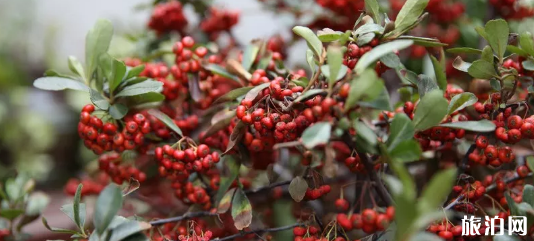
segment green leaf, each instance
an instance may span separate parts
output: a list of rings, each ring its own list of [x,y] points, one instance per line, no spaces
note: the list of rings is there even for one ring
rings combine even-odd
[[[423,12],[427,5],[430,0],[407,0],[402,8],[398,14],[395,21],[395,30],[399,30],[402,33],[418,21],[419,17]]]
[[[295,34],[296,34],[302,37],[306,40],[307,43],[309,48],[314,52],[315,56],[320,57],[322,56],[322,50],[323,48],[322,43],[312,30],[306,27],[300,26],[296,26],[292,29]]]
[[[241,163],[232,156],[230,155],[226,155],[223,162],[225,166],[228,170],[229,174],[225,180],[220,182],[220,186],[215,197],[215,201],[219,204],[221,200],[234,181],[239,175],[239,171],[241,164]]]
[[[203,139],[207,138],[216,133],[220,130],[227,128],[230,124],[232,120],[236,115],[236,111],[234,110],[230,111],[229,109],[225,108],[214,115],[211,120],[211,125],[205,133]]]
[[[86,62],[85,60],[87,74],[86,79],[90,79],[96,69],[97,65],[100,55],[107,52],[113,35],[113,26],[109,20],[99,19],[91,30],[87,33],[86,37],[86,41],[85,50]]]
[[[304,131],[302,135],[302,142],[304,146],[308,149],[313,149],[314,147],[328,143],[330,139],[332,125],[328,122],[318,122],[304,130]]]
[[[416,85],[419,83],[418,76],[417,74],[411,71],[406,69],[402,69],[398,68],[396,71],[400,79],[406,83],[410,83]]]
[[[439,40],[435,38],[431,38],[419,37],[413,36],[403,35],[401,36],[400,36],[396,39],[402,39],[413,40],[415,45],[417,45],[427,47],[442,47],[447,46],[447,44],[439,42]]]
[[[473,93],[467,92],[463,92],[465,93],[458,94],[454,96],[451,100],[449,104],[447,113],[450,115],[451,114],[457,111],[459,111],[467,107],[472,105],[478,101],[478,99]]]
[[[311,98],[317,95],[324,94],[326,93],[326,91],[322,89],[309,89],[303,93],[294,100],[294,102],[298,103]]]
[[[220,97],[212,104],[215,104],[222,103],[235,100],[236,99],[239,97],[243,96],[247,93],[252,89],[255,87],[241,87],[243,88],[234,89]]]
[[[358,102],[358,103],[361,107],[365,107],[372,108],[378,110],[394,111],[391,105],[388,91],[385,86],[382,85],[382,90],[378,96],[374,98],[367,97],[362,101]]]
[[[397,176],[399,180],[402,184],[402,189],[398,191],[399,195],[403,197],[407,200],[411,202],[415,202],[416,194],[416,189],[415,184],[413,178],[406,168],[403,163],[394,161],[390,164],[393,171]],[[416,209],[415,208],[411,210],[412,212]],[[390,190],[392,189],[390,186]]]
[[[404,141],[413,139],[415,132],[414,126],[410,118],[406,114],[402,113],[397,113],[394,117],[390,125],[390,133],[386,143],[390,152],[393,149],[400,143]]]
[[[482,54],[482,50],[477,49],[473,48],[465,47],[458,47],[454,48],[452,48],[445,50],[449,53],[454,54]]]
[[[442,63],[438,60],[432,55],[430,55],[431,60],[433,65],[437,83],[440,89],[445,90],[447,89],[447,76],[446,78],[445,68]]]
[[[85,217],[86,215],[85,204],[81,204],[81,193],[83,188],[83,184],[79,184],[76,191],[73,202],[74,221],[78,226],[82,230],[85,224]]]
[[[343,65],[343,53],[340,47],[332,45],[328,47],[327,52],[327,60],[329,68],[329,87],[332,88],[335,83],[338,79],[338,77],[337,79],[338,74],[342,68],[341,67],[346,65]],[[346,74],[346,69],[345,72]]]
[[[347,66],[343,65],[340,66],[340,69],[335,77],[330,74],[330,65],[322,65],[321,68],[321,72],[327,79],[332,80],[330,79],[335,79],[333,83],[335,84],[335,81],[341,80],[347,74],[348,68]]]
[[[86,213],[86,206],[83,202],[82,204],[79,204],[77,208],[78,212],[75,211],[74,204],[69,204],[63,205],[60,209],[63,213],[69,217],[77,226],[80,230],[84,227],[85,223]]]
[[[120,103],[116,103],[112,105],[111,105],[109,109],[109,113],[114,119],[119,120],[123,118],[128,112],[129,111],[128,107]]]
[[[88,92],[90,88],[83,83],[78,81],[67,78],[61,77],[42,77],[37,79],[36,79],[33,84],[34,87],[45,90],[57,91],[61,90],[68,89],[83,91]]]
[[[501,86],[499,81],[496,79],[491,79],[490,82],[490,86],[491,86],[493,90],[498,91],[502,90],[501,89]]]
[[[47,221],[43,216],[42,218],[42,222],[45,227],[46,228],[51,231],[55,233],[72,234],[76,234],[79,232],[72,230],[65,229],[59,228],[54,228],[50,227]]]
[[[418,207],[419,213],[424,213],[431,212],[442,206],[446,198],[450,193],[457,177],[457,168],[450,168],[445,170],[441,171],[434,175],[422,192]]]
[[[472,77],[482,79],[490,79],[496,75],[496,73],[493,64],[485,61],[483,60],[475,60],[470,67],[469,65],[468,72]]]
[[[109,241],[119,241],[123,240],[128,237],[135,234],[151,228],[151,227],[150,223],[131,220],[128,221],[119,225],[111,230],[111,237],[110,235]]]
[[[440,125],[440,126],[445,127],[447,127],[455,129],[463,129],[468,131],[481,132],[492,132],[494,131],[496,127],[494,123],[490,121],[486,120],[481,120],[479,121],[464,121],[445,123]]]
[[[151,92],[159,92],[161,91],[163,87],[163,83],[158,81],[149,80],[145,80],[145,81],[135,84],[124,87],[115,97],[132,96],[140,95],[143,94]]]
[[[269,87],[270,83],[264,83],[257,86],[256,86],[247,92],[244,98],[246,100],[251,100],[251,101],[255,99],[261,91],[262,91],[266,88]]]
[[[25,210],[19,209],[1,209],[0,212],[0,217],[2,217],[4,218],[12,221],[13,220],[21,215],[25,213]]]
[[[311,75],[313,76],[316,70],[315,58],[314,57],[313,51],[312,51],[309,49],[307,49],[306,52],[306,60],[309,66],[311,71]]]
[[[358,61],[355,67],[356,73],[360,74],[369,66],[373,64],[383,56],[397,50],[401,50],[410,46],[413,44],[413,40],[395,40],[393,41],[379,45],[363,55]]]
[[[221,65],[213,64],[208,64],[203,66],[206,69],[212,72],[213,74],[221,76],[226,78],[231,79],[241,84],[241,83],[238,77],[228,72],[225,68],[220,66]]]
[[[409,233],[411,227],[417,218],[418,214],[417,210],[417,203],[410,200],[403,196],[399,196],[395,201],[395,215],[394,219],[397,226],[396,233],[396,240],[402,240],[401,236],[402,238],[408,231]]]
[[[231,213],[234,220],[234,225],[238,230],[242,230],[250,225],[252,220],[252,208],[250,203],[246,195],[242,189],[238,189],[235,194],[232,203],[232,208]]]
[[[417,84],[420,97],[424,97],[426,93],[427,93],[434,90],[439,89],[439,87],[436,81],[432,78],[428,76],[424,75],[419,75],[417,78],[418,82]]]
[[[378,142],[377,137],[373,130],[368,127],[365,123],[358,121],[357,120],[354,124],[354,128],[355,128],[357,133],[356,140],[356,147],[358,151],[372,153],[372,154],[376,154],[376,147]]]
[[[72,72],[78,76],[84,78],[85,78],[85,74],[83,66],[77,59],[77,58],[73,56],[69,56],[68,59],[68,66],[71,71]]]
[[[447,114],[448,102],[443,96],[443,92],[439,90],[433,90],[425,95],[417,106],[414,115],[413,122],[416,130],[422,131],[432,127],[440,123]]]
[[[508,44],[509,29],[508,24],[505,20],[501,19],[491,20],[486,23],[485,27],[485,31],[487,35],[487,40],[491,47],[497,55],[501,63]]]
[[[489,63],[493,63],[494,61],[494,55],[492,50],[490,46],[486,46],[482,51],[481,55],[481,59]]]
[[[530,60],[526,60],[522,62],[522,64],[523,68],[529,71],[534,71],[534,61]]]
[[[518,209],[517,204],[510,196],[508,192],[505,192],[504,195],[507,202],[508,206],[510,210],[510,214],[513,216],[517,216],[519,213]]]
[[[108,100],[103,97],[99,92],[93,89],[90,89],[90,99],[92,103],[100,109],[103,110],[108,110],[109,106],[109,104]]]
[[[481,26],[475,26],[475,31],[482,37],[487,40],[488,38],[485,28]]]
[[[137,105],[142,104],[153,102],[159,102],[165,100],[165,96],[163,94],[155,92],[149,92],[143,94],[134,96],[126,97],[129,104],[133,105]]]
[[[534,170],[534,156],[530,156],[526,157],[526,163],[530,170]]]
[[[127,67],[127,71],[125,79],[129,79],[137,76],[142,72],[144,71],[145,67],[145,65],[138,65],[140,66],[132,67]]]
[[[230,133],[230,138],[226,149],[224,153],[222,154],[226,154],[227,153],[234,148],[238,141],[240,141],[247,129],[248,125],[244,123],[244,122],[240,120],[236,125],[232,131],[231,135]]]
[[[507,51],[512,53],[515,54],[520,55],[518,56],[528,57],[529,55],[526,51],[516,46],[510,45],[508,45],[506,49]]]
[[[531,205],[532,207],[534,204],[534,186],[530,185],[531,184],[527,184],[524,186],[523,193],[523,199],[522,197],[523,202],[525,202]]]
[[[114,59],[113,58],[112,70],[111,74],[108,79],[109,83],[110,93],[114,92],[115,90],[119,85],[122,81],[126,74],[127,70],[126,65],[121,61]]]
[[[370,33],[361,34],[361,35],[357,37],[356,42],[357,45],[360,46],[366,45],[372,41],[376,36],[376,34],[372,32],[368,32]]]
[[[122,205],[123,198],[121,190],[117,185],[113,184],[109,184],[100,194],[97,199],[95,206],[95,210],[93,220],[94,225],[97,233],[102,235],[107,228],[110,223],[121,207]]]
[[[29,196],[25,212],[26,217],[27,216],[36,216],[41,214],[42,212],[50,202],[50,197],[44,193],[42,192],[36,192],[34,193],[33,193]]]
[[[147,112],[151,115],[155,117],[161,121],[168,127],[180,136],[183,136],[183,134],[181,130],[170,117],[158,110],[155,109],[151,109]]]
[[[521,49],[525,51],[528,55],[533,56],[534,56],[534,42],[532,34],[529,32],[524,32],[520,34],[520,43]]]
[[[249,44],[245,49],[243,55],[242,64],[243,68],[247,71],[249,71],[253,64],[256,59],[257,56],[260,49],[260,45],[259,47],[258,44],[256,44],[252,43],[254,44]]]
[[[150,239],[143,233],[137,233],[135,234],[127,237],[122,241],[149,241],[152,239]],[[93,240],[88,240],[91,241]]]
[[[236,188],[232,188],[226,192],[220,201],[217,207],[217,212],[220,214],[226,213],[230,208],[231,206],[232,199],[236,190]]]
[[[381,57],[380,60],[383,64],[390,68],[395,69],[401,66],[401,62],[399,57],[394,53],[390,53]]]
[[[422,150],[420,146],[418,141],[411,139],[413,140],[406,140],[401,142],[394,147],[392,148],[388,148],[389,155],[396,160],[399,160],[403,162],[409,162],[417,160],[419,160],[421,156],[422,152]]]
[[[379,4],[378,4],[377,0],[365,0],[365,8],[366,12],[370,14],[373,18],[374,22],[379,24],[381,23],[380,18]]]
[[[452,64],[454,68],[463,72],[468,72],[468,71],[472,64],[468,62],[463,61],[461,57],[458,56],[453,62],[453,64]]]
[[[371,33],[378,34],[382,34],[384,30],[384,26],[383,28],[380,24],[372,23],[368,23],[361,26],[353,32],[353,35],[357,38],[359,38],[363,35]]]
[[[353,78],[350,85],[350,92],[345,104],[345,111],[349,110],[355,106],[359,100],[360,100],[364,97],[367,97],[372,100],[378,96],[381,92],[384,86],[383,80],[379,79],[374,69],[367,69],[359,75]]]
[[[340,39],[341,37],[344,33],[339,31],[335,31],[329,28],[324,28],[326,29],[320,30],[316,33],[318,37],[321,42],[332,42]]]

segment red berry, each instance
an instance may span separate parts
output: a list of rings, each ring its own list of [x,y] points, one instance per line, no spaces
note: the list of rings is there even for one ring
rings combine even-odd
[[[507,123],[507,127],[510,129],[520,129],[523,123],[523,119],[519,116],[517,115],[513,115],[509,117],[508,116]]]
[[[192,37],[188,36],[185,36],[181,41],[184,47],[186,48],[190,48],[194,46],[195,42],[195,41]]]

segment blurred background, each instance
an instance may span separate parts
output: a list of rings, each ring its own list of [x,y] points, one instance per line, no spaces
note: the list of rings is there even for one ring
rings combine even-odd
[[[70,91],[52,92],[35,89],[32,84],[35,79],[42,76],[46,69],[53,69],[60,72],[68,71],[67,59],[71,54],[79,59],[84,59],[84,45],[86,33],[100,17],[111,20],[115,28],[115,36],[111,49],[116,57],[128,56],[136,47],[123,36],[140,34],[146,31],[146,24],[150,14],[150,0],[98,0],[88,1],[54,0],[41,1],[35,0],[0,0],[0,179],[15,175],[17,171],[28,173],[37,180],[37,189],[47,192],[52,197],[52,201],[44,214],[50,220],[54,220],[53,226],[60,226],[63,221],[68,222],[68,218],[59,212],[59,208],[67,200],[62,189],[67,180],[80,174],[85,163],[97,157],[84,147],[77,134],[76,128],[81,107],[89,102],[88,96],[81,92]],[[215,0],[215,5],[241,11],[241,22],[232,30],[239,43],[246,43],[254,38],[267,37],[280,32],[284,26],[292,22],[263,9],[259,2],[251,0]],[[32,240],[46,240],[48,233],[40,222],[34,222],[25,230],[34,236]],[[191,22],[198,21],[192,9],[186,9],[186,15]]]

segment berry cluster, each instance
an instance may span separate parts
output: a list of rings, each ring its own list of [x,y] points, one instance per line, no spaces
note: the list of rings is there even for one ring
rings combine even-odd
[[[207,231],[200,236],[195,235],[191,236],[187,236],[181,235],[178,237],[178,240],[183,241],[207,241],[211,240],[212,236],[213,235],[211,231]]]
[[[211,40],[217,39],[220,33],[225,31],[229,31],[232,27],[238,23],[240,13],[236,11],[230,11],[222,10],[215,8],[210,8],[209,12],[209,16],[203,20],[200,24],[200,28],[209,35]]]
[[[181,107],[173,108],[169,105],[164,104],[159,107],[160,111],[164,113],[168,116],[173,119],[173,121],[182,131],[186,135],[198,127],[199,123],[199,119],[197,115],[187,115],[182,112],[189,109],[187,103],[184,103]],[[160,120],[154,116],[147,113],[145,113],[148,117],[150,124],[152,130],[155,135],[163,139],[170,139],[172,131]]]
[[[215,163],[218,163],[220,159],[218,152],[210,152],[210,148],[206,144],[201,144],[197,146],[191,146],[183,151],[179,141],[177,147],[172,147],[169,145],[165,145],[162,147],[157,147],[155,150],[155,154],[160,166],[159,171],[162,176],[171,176],[180,180],[187,180],[190,174],[194,172],[205,173],[213,167]]]
[[[534,9],[527,6],[522,6],[520,5],[518,0],[490,0],[489,3],[494,6],[494,8],[499,14],[500,15],[507,19],[512,19],[519,20],[530,17],[534,15]]]
[[[179,181],[177,181],[172,184],[173,189],[175,189],[175,195],[186,204],[197,204],[201,206],[205,210],[211,209],[211,199],[207,192],[203,187],[199,186],[195,186],[192,182],[188,182],[184,183]]]
[[[84,106],[80,115],[80,121],[78,124],[78,134],[84,141],[84,145],[95,153],[99,155],[106,151],[114,150],[120,153],[126,150],[132,150],[144,143],[144,134],[150,133],[150,123],[146,121],[145,115],[140,114],[136,114],[132,116],[127,116],[124,118],[125,124],[121,132],[115,123],[109,122],[103,123],[105,122],[94,113],[96,107],[89,103],[88,105]],[[105,115],[104,120],[110,120]]]
[[[460,31],[456,25],[449,25],[445,27],[442,27],[441,25],[434,23],[429,23],[426,27],[426,35],[429,37],[436,38],[441,42],[450,45],[454,45],[456,42],[461,36],[461,35]]]
[[[360,213],[354,213],[349,216],[344,213],[339,213],[336,218],[338,223],[345,231],[349,231],[355,229],[360,229],[366,233],[370,234],[377,231],[381,231],[385,230],[394,219],[395,213],[395,208],[391,206],[386,209],[384,213],[377,212],[373,209],[365,209]]]
[[[100,170],[105,172],[111,177],[112,181],[120,185],[125,181],[129,180],[131,177],[134,178],[140,182],[144,182],[147,177],[145,173],[133,166],[127,165],[121,165],[122,159],[118,153],[114,152],[110,152],[102,155],[98,158],[99,168]]]
[[[314,200],[318,199],[323,196],[327,194],[331,191],[331,186],[329,185],[323,185],[313,188],[308,188],[305,193],[305,197],[304,198],[308,200]]]
[[[380,39],[376,38],[372,40],[367,44],[363,46],[359,46],[355,43],[349,43],[347,46],[347,50],[344,57],[343,64],[347,66],[349,69],[353,69],[356,65],[360,57],[362,57],[365,53],[369,52],[372,48],[377,46],[379,44],[379,40]],[[379,61],[378,60],[375,66],[375,71],[376,71],[378,75],[380,75],[390,68],[383,64]]]
[[[463,226],[459,225],[454,226],[453,224],[446,220],[442,220],[441,222],[435,223],[431,225],[427,228],[427,231],[433,233],[437,234],[440,237],[446,240],[465,240],[465,238],[469,238],[471,236],[462,236],[462,227]],[[486,226],[482,225],[481,226],[478,232],[484,233]]]
[[[318,241],[322,240],[320,237],[321,233],[319,228],[315,226],[308,226],[306,227],[297,227],[293,228],[294,240],[295,241]]]
[[[74,196],[76,192],[78,185],[81,183],[83,186],[81,193],[82,196],[87,195],[97,195],[104,189],[105,185],[109,182],[109,178],[108,176],[104,174],[97,177],[97,179],[95,180],[86,179],[81,181],[73,178],[69,180],[65,186],[64,190],[67,195]]]
[[[432,18],[435,18],[436,22],[443,23],[449,23],[454,21],[458,19],[463,15],[465,11],[465,7],[463,2],[459,1],[454,2],[449,2],[441,0],[430,0],[426,8]]]
[[[486,192],[486,188],[483,184],[483,183],[479,181],[476,181],[472,183],[468,182],[466,184],[462,185],[457,185],[453,187],[453,191],[459,195],[463,195],[471,202],[475,202],[481,198],[483,197]]]
[[[172,31],[177,31],[182,32],[187,25],[189,23],[183,13],[182,4],[178,1],[170,1],[168,2],[159,4],[155,7],[148,24],[148,27],[153,30],[160,34],[166,33]]]

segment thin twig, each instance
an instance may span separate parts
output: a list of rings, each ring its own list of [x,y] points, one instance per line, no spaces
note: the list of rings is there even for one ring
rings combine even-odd
[[[273,183],[271,184],[257,189],[251,190],[247,190],[246,189],[245,194],[253,194],[261,192],[267,190],[269,190],[276,187],[288,185],[291,183],[291,180],[286,180],[288,181],[284,181]]]
[[[195,218],[199,217],[216,216],[219,214],[215,213],[214,213],[206,211],[198,211],[200,212],[195,212],[187,213],[181,216],[178,216],[164,219],[160,219],[149,222],[152,226],[157,226],[162,225],[167,223],[178,222],[187,219]]]

